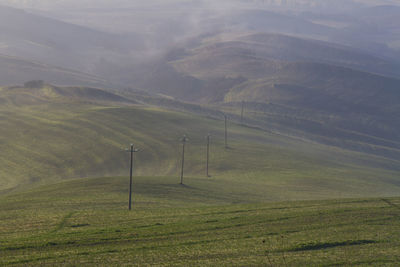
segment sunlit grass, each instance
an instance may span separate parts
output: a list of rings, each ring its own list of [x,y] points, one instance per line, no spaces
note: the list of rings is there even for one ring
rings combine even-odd
[[[298,199],[311,199],[331,197],[360,197],[365,196],[396,195],[399,191],[397,179],[398,172],[389,170],[397,163],[386,159],[347,151],[332,147],[309,143],[229,123],[228,142],[230,149],[224,149],[223,121],[187,114],[140,106],[104,106],[85,103],[64,101],[59,103],[31,105],[0,110],[0,125],[2,130],[0,136],[0,190],[20,190],[66,178],[113,175],[126,175],[128,171],[129,155],[124,150],[132,142],[142,151],[136,154],[134,174],[150,176],[178,175],[180,167],[181,153],[180,139],[184,133],[189,137],[186,154],[185,174],[194,177],[205,177],[206,135],[211,133],[210,173],[216,181],[234,181],[241,184],[241,189],[250,191],[256,189],[265,192],[271,200]]]
[[[29,104],[21,104],[18,94],[6,98],[9,103],[0,109],[0,265],[34,266],[53,265],[115,265],[180,265],[184,266],[215,265],[265,266],[362,265],[395,265],[399,260],[399,198],[399,189],[397,161],[289,138],[229,122],[228,149],[224,148],[224,124],[221,120],[140,105],[104,104],[61,97],[49,102],[43,96],[32,93]],[[141,151],[136,153],[133,184],[133,210],[128,212],[129,154],[124,150],[132,141]],[[190,138],[186,148],[184,185],[179,184],[181,149],[180,139],[184,133]],[[211,133],[210,178],[205,175],[206,136]],[[381,197],[378,199],[360,199],[366,197]]]
[[[334,200],[299,202],[285,202],[265,204],[251,204],[254,196],[244,194],[239,202],[230,192],[221,192],[217,195],[203,193],[200,182],[193,186],[182,186],[170,183],[172,178],[160,178],[157,186],[153,177],[148,183],[143,176],[135,185],[134,205],[131,213],[127,209],[126,178],[107,178],[78,180],[40,188],[30,192],[0,198],[0,264],[5,265],[11,264],[36,266],[41,265],[144,265],[232,265],[289,266],[336,265],[384,265],[395,266],[399,259],[400,243],[398,222],[400,202],[399,198]]]

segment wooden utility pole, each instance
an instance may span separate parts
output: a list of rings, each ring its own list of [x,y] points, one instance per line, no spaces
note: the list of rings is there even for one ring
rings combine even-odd
[[[130,149],[127,149],[127,152],[130,152],[130,177],[129,194],[129,210],[131,210],[132,204],[132,183],[133,169],[134,153],[140,151],[137,149],[135,149],[133,144],[131,144]]]
[[[241,120],[240,118],[241,125],[243,122],[244,108],[244,101],[242,101],[241,105],[242,103],[241,108]]]
[[[228,139],[227,126],[227,115],[224,114],[225,126],[225,149],[229,148],[228,147],[228,142],[227,137]]]
[[[207,153],[206,168],[206,173],[207,177],[210,177],[209,172],[209,156],[210,140],[210,134],[208,134],[207,137]]]
[[[181,141],[182,141],[182,158],[181,175],[181,180],[180,184],[183,184],[184,168],[184,163],[185,149],[185,145],[187,140],[188,142],[188,138],[184,135]]]

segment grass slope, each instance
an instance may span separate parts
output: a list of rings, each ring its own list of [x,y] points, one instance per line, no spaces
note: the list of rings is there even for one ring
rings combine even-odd
[[[91,266],[106,265],[110,266],[133,265],[181,266],[232,265],[287,266],[325,266],[348,265],[354,266],[377,265],[395,266],[399,260],[400,240],[398,234],[399,230],[400,198],[371,199],[360,199],[252,204],[253,196],[250,192],[241,196],[241,200],[232,206],[236,198],[231,192],[220,190],[214,193],[204,193],[201,188],[207,182],[192,180],[188,181],[189,186],[179,186],[171,178],[135,177],[134,210],[127,212],[127,178],[103,178],[75,180],[39,188],[27,192],[0,197],[0,265],[21,266],[82,265]]]
[[[392,196],[399,195],[399,162],[369,155],[301,141],[230,123],[229,128],[229,149],[224,149],[224,121],[194,115],[189,113],[181,113],[130,103],[119,96],[96,89],[43,87],[45,88],[3,88],[0,92],[0,97],[5,103],[0,108],[0,128],[2,129],[0,139],[0,189],[4,193],[9,191],[26,189],[41,184],[47,184],[67,178],[125,175],[129,169],[129,156],[124,149],[132,142],[143,151],[136,154],[135,174],[145,176],[173,176],[178,174],[180,169],[181,146],[180,139],[186,133],[190,140],[187,147],[186,156],[185,173],[190,176],[200,178],[205,176],[205,136],[210,132],[212,136],[210,167],[211,173],[220,189],[224,183],[233,185],[227,189],[238,193],[238,200],[242,191],[255,193],[255,199],[269,200],[331,198],[336,197]],[[86,95],[93,95],[92,98],[82,97]],[[256,198],[266,193],[266,197]]]
[[[399,241],[397,237],[400,199],[387,197],[398,197],[400,191],[398,161],[293,139],[229,122],[229,149],[224,148],[224,125],[222,120],[188,113],[171,111],[143,105],[133,99],[94,88],[65,88],[46,85],[42,88],[5,87],[0,89],[0,188],[4,194],[0,196],[0,265],[32,266],[61,265],[183,265],[271,265],[324,265],[346,264],[350,265],[381,264],[394,265],[398,261]],[[142,150],[136,154],[133,190],[133,212],[127,212],[129,156],[124,149],[132,141]],[[186,133],[190,139],[186,148],[184,185],[179,184],[181,145],[179,138]],[[210,177],[205,177],[205,137],[208,132],[212,134]],[[100,176],[104,178],[65,179],[83,176]],[[381,199],[342,199],[369,197],[373,196]],[[304,201],[326,199],[321,201]]]

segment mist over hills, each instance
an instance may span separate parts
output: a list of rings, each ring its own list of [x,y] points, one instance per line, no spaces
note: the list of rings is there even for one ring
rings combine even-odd
[[[236,106],[236,114],[240,112],[240,102],[245,101],[248,114],[255,112],[259,113],[252,122],[267,128],[302,136],[312,140],[379,154],[391,157],[398,157],[397,152],[393,153],[386,149],[398,148],[399,137],[398,133],[399,123],[400,80],[364,71],[355,70],[348,67],[357,62],[358,68],[384,70],[386,65],[388,70],[392,70],[389,63],[366,54],[355,52],[346,47],[330,45],[317,41],[312,41],[274,34],[257,34],[240,35],[226,34],[222,36],[203,39],[199,44],[187,49],[176,51],[168,57],[167,63],[157,65],[147,80],[143,74],[141,88],[147,88],[153,92],[166,94],[181,100],[202,103],[224,103],[224,105]],[[329,136],[342,141],[325,140]],[[380,146],[380,149],[371,149],[370,145]]]
[[[17,58],[28,61],[34,61],[46,65],[51,65],[56,67],[72,69],[77,72],[82,72],[97,75],[98,66],[104,64],[109,61],[117,61],[121,64],[129,53],[134,49],[138,49],[140,45],[139,39],[131,39],[127,37],[106,33],[84,27],[62,22],[61,21],[36,15],[22,10],[0,6],[0,30],[1,34],[0,45],[0,53],[8,56]],[[16,75],[21,74],[21,82],[25,73],[18,72],[14,72]],[[133,60],[134,56],[130,54],[130,59]]]
[[[400,111],[399,107],[400,95],[400,46],[400,8],[389,1],[248,1],[217,2],[205,1],[170,1],[146,2],[136,1],[97,2],[85,1],[80,6],[73,1],[0,1],[15,7],[0,6],[0,85],[22,84],[30,80],[44,80],[52,84],[82,87],[102,87],[128,95],[139,90],[153,97],[152,104],[171,108],[182,107],[183,111],[199,114],[201,109],[214,110],[214,114],[227,113],[231,120],[284,135],[392,159],[400,156]],[[91,101],[89,95],[98,92],[86,90],[82,98]],[[244,118],[240,118],[241,105],[245,105]],[[75,101],[81,95],[72,92]],[[3,103],[13,102],[8,97]]]
[[[26,60],[10,56],[0,55],[0,79],[4,85],[8,85],[13,84],[13,85],[22,84],[26,81],[41,79],[45,80],[50,83],[52,82],[63,85],[75,85],[98,86],[103,86],[110,85],[107,81],[97,76],[84,73],[69,69],[54,66],[34,61]]]
[[[329,0],[240,0],[224,1],[222,0],[221,3],[229,2],[237,5],[264,6],[273,7],[300,8],[306,8],[338,10],[348,9],[352,7],[360,8],[360,6],[389,5],[389,4],[398,5],[398,2],[394,0],[338,0],[333,3]],[[128,7],[136,6],[134,7],[158,5],[162,3],[170,5],[177,4],[188,3],[188,1],[176,0],[162,0],[164,1],[156,0],[149,3],[139,1],[117,0],[112,3],[106,0],[56,0],[58,1],[46,0],[39,1],[31,0],[1,0],[0,3],[20,7],[29,8],[48,9],[67,8],[76,7],[78,2],[83,8],[92,7],[94,3],[100,8],[108,8],[117,6]],[[204,0],[202,1],[195,1],[202,3],[211,3],[214,1]]]
[[[47,266],[67,265],[76,266],[166,265],[177,266],[241,265],[246,266],[319,266],[398,265],[400,252],[400,238],[398,231],[400,196],[400,3],[396,0],[103,0],[0,0],[0,265]]]

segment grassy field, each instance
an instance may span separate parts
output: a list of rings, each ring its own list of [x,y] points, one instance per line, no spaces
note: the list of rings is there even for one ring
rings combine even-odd
[[[115,176],[127,175],[129,168],[129,155],[124,150],[132,142],[143,151],[136,154],[135,167],[135,174],[145,176],[178,176],[180,166],[181,146],[180,139],[185,133],[189,138],[186,154],[185,174],[195,177],[205,177],[206,135],[211,133],[210,174],[217,183],[235,185],[225,190],[245,192],[253,192],[262,201],[297,200],[347,197],[397,196],[400,192],[399,175],[399,161],[383,158],[289,138],[238,125],[230,122],[228,127],[229,149],[224,148],[224,121],[188,113],[170,111],[153,107],[116,101],[117,97],[94,92],[87,93],[84,88],[56,89],[48,87],[40,89],[22,88],[0,90],[0,98],[4,103],[0,108],[0,192],[6,193],[48,184],[69,178]],[[89,95],[101,96],[93,99],[84,98]]]
[[[102,178],[74,180],[38,188],[27,192],[0,197],[0,265],[32,266],[75,265],[95,266],[154,265],[161,266],[248,265],[273,266],[363,266],[367,265],[396,266],[400,260],[400,198],[326,200],[322,201],[274,202],[266,204],[253,203],[259,199],[249,192],[239,196],[228,191],[207,192],[203,190],[206,186],[219,184],[203,179],[188,178],[188,185],[182,187],[176,183],[176,177],[135,177],[133,211],[127,211],[127,177]]]
[[[220,119],[158,108],[93,89],[77,88],[57,88],[47,86],[43,88],[0,88],[0,265],[32,266],[77,265],[87,266],[162,265],[168,266],[231,265],[291,266],[380,265],[395,266],[399,260],[400,244],[399,230],[400,202],[399,161],[296,139],[229,122],[228,149],[224,148],[224,123]],[[132,142],[142,150],[135,155],[133,210],[128,212],[128,190],[129,154],[124,150]],[[184,185],[179,184],[181,146],[180,139],[185,134],[190,138],[186,148]],[[212,136],[210,159],[210,178],[205,175],[206,136],[209,132]]]

